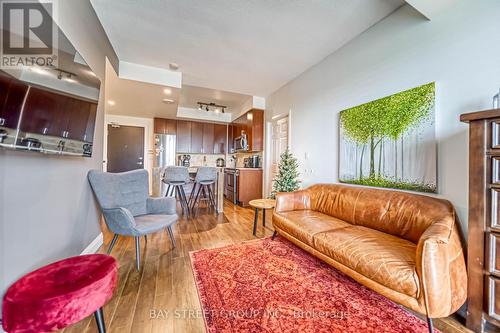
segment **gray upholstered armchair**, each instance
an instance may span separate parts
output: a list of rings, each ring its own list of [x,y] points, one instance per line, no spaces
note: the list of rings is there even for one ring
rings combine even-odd
[[[149,197],[148,172],[144,170],[137,170],[120,173],[107,173],[91,169],[88,174],[88,179],[100,205],[107,227],[115,234],[108,250],[109,255],[119,235],[134,236],[136,248],[136,264],[138,271],[140,267],[140,237],[150,234],[167,228],[173,245],[175,248],[175,240],[173,235],[172,226],[177,220],[176,207],[176,198],[169,197],[155,198]]]

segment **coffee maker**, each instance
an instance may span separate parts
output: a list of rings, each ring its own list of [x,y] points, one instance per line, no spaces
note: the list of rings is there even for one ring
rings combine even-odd
[[[261,163],[260,160],[261,160],[259,155],[253,155],[250,159],[250,164],[252,168],[259,168],[261,167]]]

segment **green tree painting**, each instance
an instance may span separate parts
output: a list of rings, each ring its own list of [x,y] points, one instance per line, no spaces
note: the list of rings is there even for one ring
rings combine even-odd
[[[436,192],[436,148],[434,127],[435,83],[431,83],[405,91],[345,110],[340,113],[340,147],[339,151],[340,167],[340,181],[346,183],[429,192]]]

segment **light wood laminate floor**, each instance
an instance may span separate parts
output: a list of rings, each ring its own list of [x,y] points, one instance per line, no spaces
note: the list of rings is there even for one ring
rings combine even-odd
[[[119,237],[112,254],[119,262],[119,283],[113,297],[104,307],[104,316],[108,332],[115,333],[141,332],[184,333],[203,333],[205,329],[200,306],[190,264],[189,252],[200,249],[219,247],[253,239],[252,230],[254,215],[253,210],[235,206],[226,201],[224,205],[224,214],[216,214],[204,208],[200,208],[195,218],[181,218],[174,229],[177,246],[173,249],[167,231],[150,235],[146,244],[144,238],[141,239],[141,271],[135,270],[135,246],[133,237]],[[65,333],[97,332],[94,317],[90,317],[64,330]],[[443,332],[470,332],[453,319],[448,318],[441,320],[435,320],[435,326]],[[272,235],[272,211],[266,212],[266,229],[262,226],[260,213],[257,234],[259,238]],[[99,252],[105,253],[113,235],[104,227],[104,243]]]

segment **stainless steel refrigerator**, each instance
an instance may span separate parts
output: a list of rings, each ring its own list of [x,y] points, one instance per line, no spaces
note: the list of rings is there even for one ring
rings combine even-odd
[[[153,167],[152,186],[153,196],[165,196],[167,186],[162,182],[162,178],[164,171],[167,166],[175,166],[176,162],[176,135],[160,134],[155,134],[154,138],[155,142],[155,163]]]

